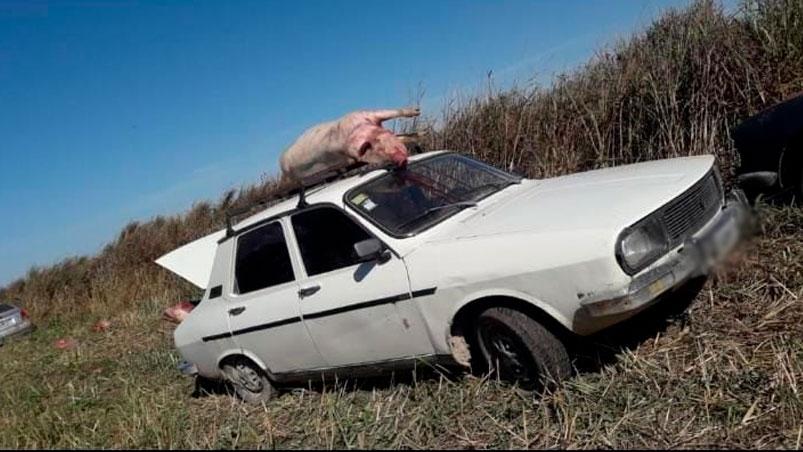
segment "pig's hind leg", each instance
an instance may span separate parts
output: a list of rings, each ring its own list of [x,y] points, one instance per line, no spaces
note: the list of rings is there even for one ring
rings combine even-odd
[[[379,126],[384,121],[397,118],[408,117],[414,117],[419,116],[421,112],[419,107],[406,107],[408,108],[393,109],[369,111],[365,112],[364,113],[370,121]]]

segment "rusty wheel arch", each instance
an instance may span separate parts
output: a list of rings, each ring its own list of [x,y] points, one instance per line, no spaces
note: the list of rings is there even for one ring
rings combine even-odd
[[[270,382],[274,384],[278,382],[276,377],[267,365],[262,363],[247,353],[239,352],[232,352],[218,359],[217,368],[222,370],[225,365],[241,360],[248,361],[258,368],[265,372]]]
[[[562,341],[569,343],[574,341],[577,335],[568,329],[556,319],[537,306],[519,298],[508,296],[486,296],[468,302],[457,311],[452,319],[449,330],[449,344],[452,349],[452,355],[459,364],[470,365],[461,361],[456,354],[461,352],[455,349],[455,345],[467,345],[469,353],[477,347],[474,333],[474,323],[479,315],[487,309],[494,307],[504,307],[519,311],[538,322]],[[464,342],[454,342],[458,338]]]

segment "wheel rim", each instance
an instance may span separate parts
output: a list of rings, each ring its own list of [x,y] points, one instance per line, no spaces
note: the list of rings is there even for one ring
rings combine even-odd
[[[258,372],[249,366],[239,364],[233,368],[234,372],[233,373],[232,379],[236,386],[252,393],[258,393],[262,391],[264,387],[262,379]]]
[[[479,344],[483,354],[492,369],[496,370],[501,379],[519,383],[523,388],[531,388],[537,385],[539,378],[539,370],[537,364],[529,351],[517,334],[501,323],[488,319],[483,319],[478,327]]]

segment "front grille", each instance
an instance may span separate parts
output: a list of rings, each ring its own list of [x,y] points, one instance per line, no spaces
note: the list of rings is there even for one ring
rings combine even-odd
[[[674,247],[696,232],[712,218],[721,207],[723,198],[721,188],[714,171],[712,170],[692,187],[663,207],[660,215],[664,223],[671,246]]]

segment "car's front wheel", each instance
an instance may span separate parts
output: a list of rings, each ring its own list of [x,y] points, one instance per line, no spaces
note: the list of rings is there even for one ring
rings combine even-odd
[[[274,396],[276,391],[264,371],[248,360],[244,359],[237,359],[223,365],[223,372],[227,380],[232,386],[237,396],[244,401],[248,403],[258,404],[269,400]]]
[[[551,387],[571,375],[571,361],[566,347],[557,337],[541,324],[526,314],[510,308],[494,307],[486,310],[479,315],[476,324],[476,342],[480,356],[472,358],[480,358],[483,365],[502,380],[517,384],[523,388],[533,390],[540,390],[546,387]]]

